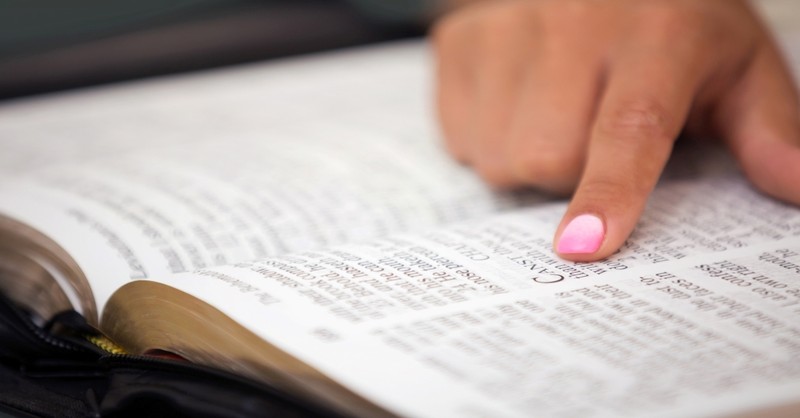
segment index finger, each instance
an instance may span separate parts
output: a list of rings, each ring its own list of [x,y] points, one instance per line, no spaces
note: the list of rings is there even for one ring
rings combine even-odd
[[[674,142],[686,121],[694,99],[707,71],[698,47],[691,45],[673,46],[661,48],[635,48],[611,68],[606,90],[600,104],[591,135],[586,165],[579,184],[563,220],[557,231],[555,249],[564,258],[576,261],[592,261],[608,257],[621,246],[633,230],[671,152]]]

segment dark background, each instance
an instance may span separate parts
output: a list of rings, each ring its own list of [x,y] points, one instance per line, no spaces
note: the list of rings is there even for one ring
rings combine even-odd
[[[4,99],[109,82],[194,70],[416,36],[424,34],[423,24],[410,13],[393,15],[358,7],[359,1],[328,0],[0,0],[0,99]]]

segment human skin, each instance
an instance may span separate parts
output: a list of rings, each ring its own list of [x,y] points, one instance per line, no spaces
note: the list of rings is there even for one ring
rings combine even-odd
[[[563,258],[576,261],[595,261],[613,254],[632,232],[680,133],[718,138],[726,144],[751,182],[766,194],[800,206],[800,103],[794,81],[767,29],[745,0],[499,0],[471,2],[441,17],[432,30],[437,60],[437,95],[439,115],[448,150],[461,161],[473,167],[488,183],[500,188],[528,186],[573,197],[554,237],[554,249]]]

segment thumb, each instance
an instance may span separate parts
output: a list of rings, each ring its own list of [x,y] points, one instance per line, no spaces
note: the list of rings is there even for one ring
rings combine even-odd
[[[790,74],[774,44],[769,43],[758,52],[750,67],[736,87],[722,100],[715,116],[715,124],[739,162],[747,177],[766,194],[800,206],[800,104],[797,91]]]

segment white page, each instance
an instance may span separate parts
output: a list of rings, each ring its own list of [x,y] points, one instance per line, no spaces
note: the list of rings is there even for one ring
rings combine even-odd
[[[322,247],[477,217],[525,202],[541,201],[543,196],[493,193],[472,171],[455,163],[442,149],[431,108],[430,69],[427,45],[413,42],[124,85],[8,104],[0,107],[0,142],[6,153],[0,153],[0,212],[32,225],[64,247],[86,274],[100,310],[111,293],[129,280],[164,275],[299,250]]]
[[[101,307],[110,293],[128,279],[154,276],[304,248],[310,248],[478,216],[510,205],[508,198],[493,194],[468,171],[451,163],[441,150],[430,104],[430,68],[427,47],[413,42],[262,64],[257,64],[8,102],[0,105],[0,211],[37,227],[65,247],[87,274]],[[277,210],[287,217],[282,235],[292,240],[275,239],[273,231],[252,234]],[[797,31],[785,30],[780,38],[794,64],[800,62]],[[215,223],[213,232],[199,225],[209,214],[222,216],[233,207],[250,215]],[[336,206],[334,219],[321,211],[304,217],[302,205]],[[300,169],[301,175],[292,182],[282,167]],[[312,153],[308,161],[298,161],[295,151]],[[221,204],[222,196],[245,204]],[[340,186],[355,183],[337,197]],[[369,162],[371,151],[381,156]],[[164,183],[154,192],[152,182]],[[410,188],[406,179],[418,180]],[[276,193],[259,193],[271,187]],[[199,197],[202,203],[186,204]],[[164,239],[155,244],[154,235]],[[226,166],[237,173],[225,173]]]
[[[607,417],[640,416],[686,417],[730,414],[790,402],[800,403],[800,217],[800,210],[759,196],[736,174],[662,185],[649,206],[640,226],[620,253],[602,263],[578,264],[560,260],[549,251],[553,226],[564,210],[561,204],[522,210],[418,235],[402,235],[361,245],[351,245],[182,274],[159,280],[209,302],[254,332],[378,403],[402,415],[438,417],[557,416]]]
[[[76,260],[87,275],[100,309],[112,292],[131,279],[154,277],[293,251],[316,248],[471,218],[517,204],[517,196],[492,192],[470,170],[455,163],[442,151],[430,109],[427,48],[415,42],[160,80],[19,103],[0,108],[0,137],[7,153],[0,154],[0,212],[31,224],[61,244]]]

